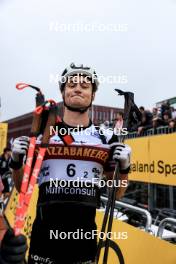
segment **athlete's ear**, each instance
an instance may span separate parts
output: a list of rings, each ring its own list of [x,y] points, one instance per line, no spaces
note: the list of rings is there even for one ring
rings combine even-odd
[[[94,101],[95,97],[95,92],[93,92],[92,95],[92,101]]]
[[[62,98],[64,101],[65,92],[65,88],[64,88],[61,93]]]

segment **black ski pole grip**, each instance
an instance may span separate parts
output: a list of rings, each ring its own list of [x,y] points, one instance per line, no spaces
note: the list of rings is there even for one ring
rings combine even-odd
[[[30,136],[34,136],[37,137],[40,131],[41,123],[42,119],[41,116],[42,118],[42,113],[38,114],[35,112],[33,114],[33,118],[32,123]]]
[[[50,130],[51,126],[55,126],[57,113],[57,106],[55,105],[51,105],[49,111],[48,119],[46,125],[43,136],[42,141],[41,147],[47,147],[49,142],[49,139],[51,135],[50,134]]]
[[[36,95],[36,99],[35,97],[36,101],[36,107],[44,104],[45,103],[45,99],[44,95],[40,92],[39,91]]]

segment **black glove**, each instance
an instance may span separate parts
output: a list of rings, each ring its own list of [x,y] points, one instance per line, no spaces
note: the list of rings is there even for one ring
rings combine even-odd
[[[8,229],[5,234],[1,244],[0,255],[0,264],[22,264],[24,261],[27,248],[27,241],[25,236],[23,235],[14,236],[14,232],[12,229]]]

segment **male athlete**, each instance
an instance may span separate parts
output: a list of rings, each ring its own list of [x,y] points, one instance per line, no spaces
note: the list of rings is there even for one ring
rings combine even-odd
[[[99,202],[100,193],[99,182],[105,173],[110,180],[113,172],[112,161],[118,161],[120,165],[120,176],[121,180],[127,180],[130,164],[130,158],[131,150],[129,146],[118,142],[117,137],[112,136],[112,131],[101,131],[94,126],[89,117],[89,109],[94,99],[98,86],[98,81],[97,76],[94,70],[88,67],[82,65],[76,66],[72,63],[62,74],[60,84],[60,90],[62,94],[64,105],[63,123],[69,128],[75,141],[71,145],[65,146],[57,133],[50,138],[50,144],[47,150],[42,166],[38,181],[39,189],[39,195],[37,205],[36,218],[33,225],[30,246],[28,264],[45,264],[43,263],[62,264],[95,263],[95,259],[97,247],[97,237],[92,235],[97,228],[95,221],[97,203]],[[5,263],[22,264],[26,250],[26,241],[23,235],[15,237],[12,232],[8,231],[2,243],[1,262]],[[13,168],[13,176],[17,190],[20,191],[20,186],[23,173],[23,159],[26,154],[29,143],[29,138],[25,137],[21,137],[14,140],[12,151],[11,167]],[[122,197],[126,188],[121,186],[118,190],[117,195],[118,199]],[[38,145],[40,144],[40,140],[38,140]]]

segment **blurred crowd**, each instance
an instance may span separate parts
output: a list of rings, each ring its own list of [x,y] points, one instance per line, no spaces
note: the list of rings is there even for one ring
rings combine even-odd
[[[145,131],[153,128],[154,130],[160,127],[164,127],[166,126],[173,129],[173,131],[175,130],[176,126],[176,109],[175,109],[168,104],[170,103],[166,103],[166,104],[161,105],[161,107],[157,108],[156,107],[151,110],[153,111],[146,110],[142,105],[139,109],[142,114],[142,120],[140,124],[137,129],[137,133],[140,135]]]
[[[131,127],[129,131],[127,132],[136,132],[139,136],[144,134],[147,130],[152,129],[155,135],[155,131],[159,128],[165,127],[169,128],[173,131],[172,132],[176,131],[176,109],[173,108],[175,107],[170,106],[168,102],[166,102],[166,103],[157,108],[158,107],[153,107],[152,111],[148,110],[146,110],[144,106],[139,107],[142,116],[142,120],[140,121],[138,125]],[[112,121],[114,122],[105,121],[103,124],[99,125],[103,128],[106,128],[110,127],[112,128],[119,129],[123,127],[123,112],[119,111],[116,116],[116,118]]]

